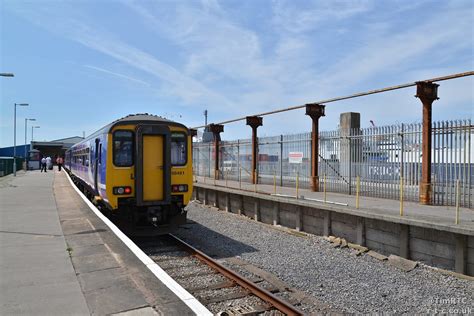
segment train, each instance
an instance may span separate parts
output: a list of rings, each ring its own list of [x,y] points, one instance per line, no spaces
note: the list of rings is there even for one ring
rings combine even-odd
[[[69,149],[65,153],[64,166],[74,183],[107,215],[121,225],[126,232],[139,235],[168,233],[187,221],[185,207],[190,201],[193,187],[192,164],[192,137],[188,128],[184,125],[158,116],[145,113],[129,115],[106,125]]]

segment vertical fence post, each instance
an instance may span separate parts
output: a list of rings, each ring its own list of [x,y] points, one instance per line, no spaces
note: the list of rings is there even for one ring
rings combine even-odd
[[[349,152],[349,189],[349,195],[352,195],[352,158],[352,151],[351,136],[348,136]],[[352,129],[351,132],[350,134],[352,134]]]
[[[242,174],[242,169],[240,166],[239,171],[239,189],[241,189]]]
[[[327,196],[326,183],[326,174],[324,174],[324,202],[325,204],[327,200]]]
[[[280,135],[280,186],[283,187],[283,135]]]
[[[241,141],[237,140],[237,167],[239,171],[241,167],[240,164],[240,142]],[[239,177],[239,183],[240,181],[240,175]]]
[[[459,223],[459,219],[460,213],[459,215],[460,209],[459,210],[460,204],[459,206],[460,198],[460,179],[456,180],[456,215],[455,224],[458,225]]]
[[[403,188],[403,176],[401,176],[400,179],[400,216],[403,216],[404,214],[404,205]]]
[[[274,170],[273,181],[274,188],[273,193],[276,194],[276,170]]]
[[[299,193],[299,173],[297,170],[296,175],[296,199],[300,198],[298,197]]]
[[[257,192],[257,186],[258,180],[257,169],[254,169],[253,174],[253,179],[255,179],[254,184],[254,192]]]
[[[360,190],[360,176],[357,176],[356,189],[356,209],[359,209]]]

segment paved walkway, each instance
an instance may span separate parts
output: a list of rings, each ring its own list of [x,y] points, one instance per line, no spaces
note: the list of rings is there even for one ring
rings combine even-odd
[[[53,189],[54,172],[43,174],[36,172],[18,172],[16,178],[10,176],[0,179],[0,314],[7,315],[63,315],[67,314],[88,315],[89,309],[83,294],[67,251],[66,243],[59,220]]]
[[[158,315],[190,315],[194,314],[187,306],[158,279],[92,211],[74,190],[68,180],[66,174],[55,170],[45,174],[38,171],[18,172],[17,177],[7,176],[0,179],[0,315]]]
[[[404,211],[403,218],[408,219],[421,220],[427,222],[446,226],[457,227],[472,231],[474,236],[474,209],[460,208],[459,217],[459,224],[455,225],[456,215],[456,208],[452,206],[432,206],[422,205],[412,202],[404,202]],[[400,202],[396,200],[360,196],[359,205],[360,211],[371,212],[369,213],[393,217],[400,217]],[[196,182],[208,185],[214,185],[254,192],[258,192],[268,194],[273,194],[275,189],[273,185],[258,184],[255,189],[255,185],[243,182],[231,181],[217,180],[201,177],[195,177]],[[332,205],[339,208],[343,208],[348,210],[355,209],[356,203],[356,199],[355,195],[349,195],[326,192],[326,201],[340,203],[344,204],[325,204],[329,206]],[[320,200],[321,201],[306,201],[316,204],[323,205],[324,197],[324,192],[313,192],[307,189],[299,189],[297,194],[301,197]],[[290,197],[296,197],[296,188],[282,187],[276,186],[276,193]]]

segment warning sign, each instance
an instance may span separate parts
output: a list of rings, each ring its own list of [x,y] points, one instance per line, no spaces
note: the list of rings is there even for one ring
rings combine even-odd
[[[289,163],[301,164],[303,159],[303,152],[289,152]]]

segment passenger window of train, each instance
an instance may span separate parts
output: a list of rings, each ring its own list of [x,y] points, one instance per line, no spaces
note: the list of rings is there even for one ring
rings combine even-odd
[[[121,167],[133,166],[133,132],[129,131],[115,131],[113,137],[113,154],[114,160],[113,158],[114,165]]]
[[[185,165],[187,161],[186,144],[186,134],[182,133],[172,133],[171,136],[171,165],[177,166],[184,165]]]

